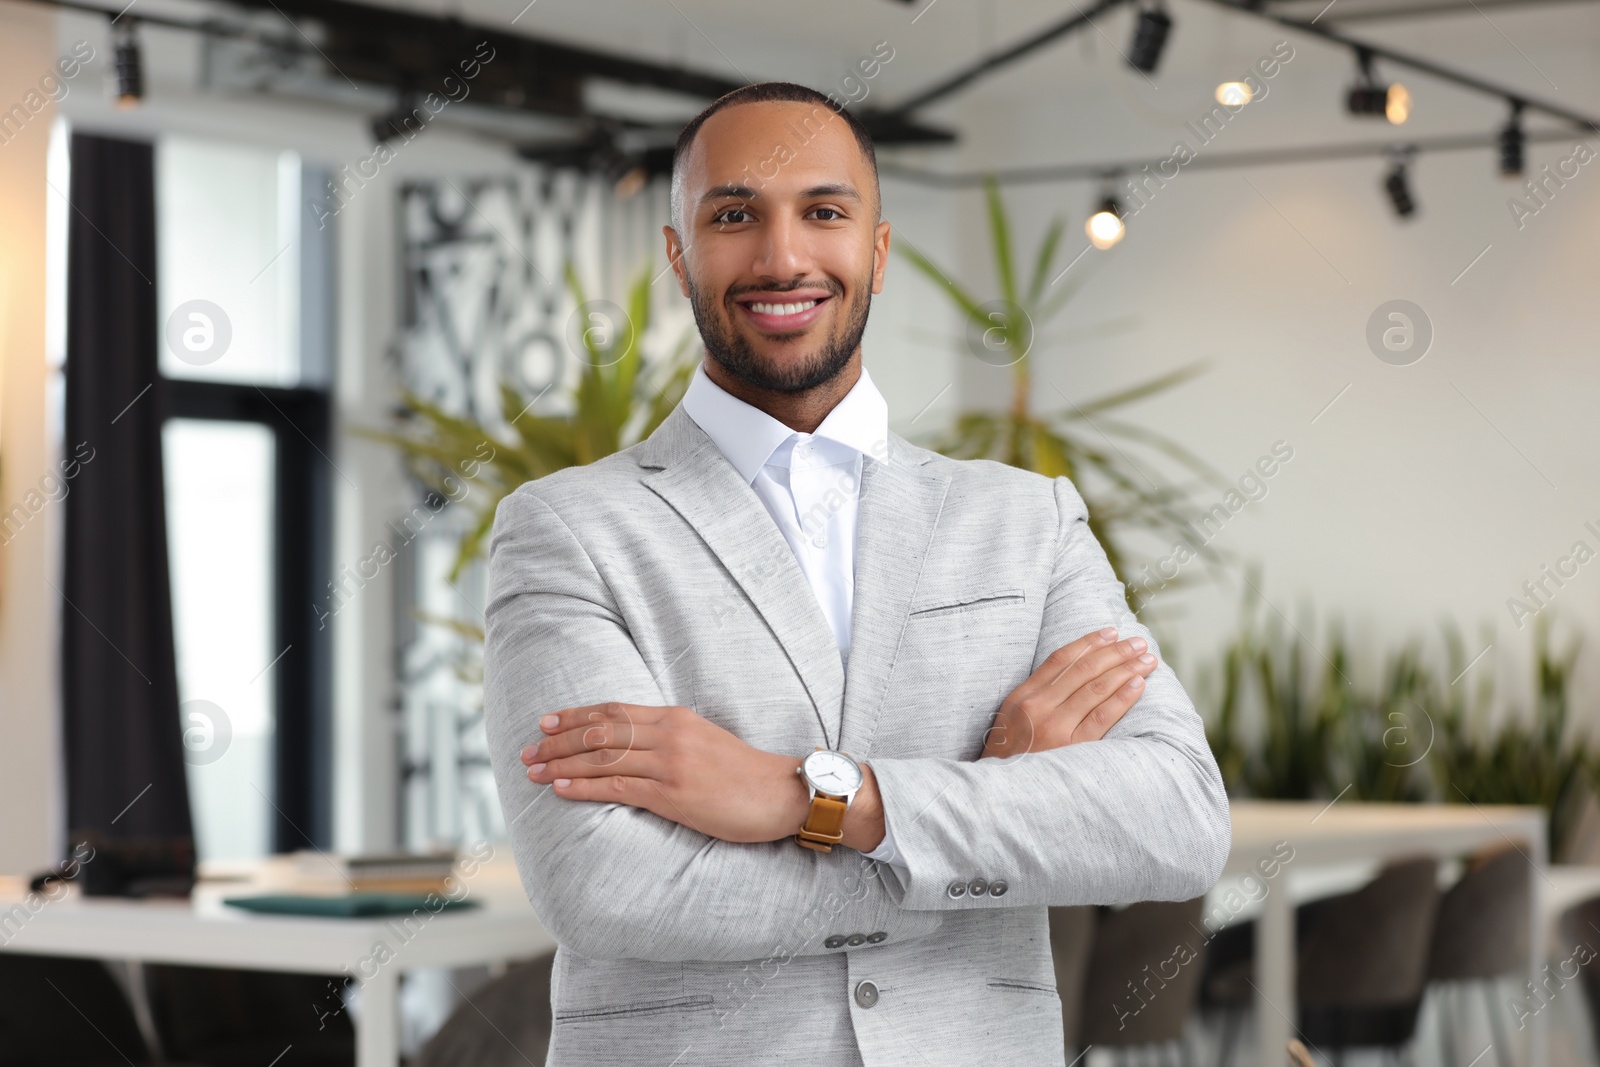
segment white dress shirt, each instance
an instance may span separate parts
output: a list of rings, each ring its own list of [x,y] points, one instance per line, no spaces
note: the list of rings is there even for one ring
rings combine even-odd
[[[887,406],[863,365],[859,380],[827,415],[814,433],[797,432],[763,411],[733,396],[710,379],[701,361],[681,402],[685,411],[709,437],[759,497],[790,546],[832,630],[847,669],[850,646],[859,488],[864,461],[887,455]],[[884,841],[866,856],[888,863],[905,873],[886,823]]]

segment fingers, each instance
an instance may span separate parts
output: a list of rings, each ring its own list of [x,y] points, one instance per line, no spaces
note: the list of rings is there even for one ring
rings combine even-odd
[[[1099,649],[1111,646],[1117,635],[1115,627],[1107,627],[1099,631],[1089,633],[1052,652],[1031,675],[1012,692],[1009,699],[1020,699],[1047,686],[1064,672],[1078,663],[1087,655]]]
[[[551,783],[556,793],[564,799],[622,803],[637,807],[648,807],[648,801],[660,794],[643,779],[624,776],[611,775],[592,777],[562,777],[553,779]]]
[[[525,746],[521,753],[522,762],[527,765],[543,760],[601,747],[629,747],[636,727],[659,723],[670,708],[611,703],[571,708],[545,715],[540,721],[540,729],[546,736],[543,740]]]
[[[654,729],[652,725],[622,721],[581,724],[569,730],[549,736],[534,744],[525,747],[522,753],[523,762],[527,765],[608,749],[625,751],[645,746],[650,731]],[[612,754],[610,758],[615,759],[617,754]]]
[[[1145,656],[1149,656],[1147,643],[1142,637],[1134,636],[1126,640],[1098,646],[1083,654],[1048,682],[1045,688],[1054,692],[1062,699],[1110,671],[1116,670]],[[1152,663],[1153,657],[1142,662]]]
[[[1135,637],[1124,643],[1093,649],[1048,686],[1037,688],[1019,702],[1019,724],[1032,732],[1025,750],[1044,750],[1083,740],[1096,740],[1105,735],[1143,691],[1144,679],[1160,665],[1153,653],[1135,650],[1145,647],[1145,641]]]
[[[551,784],[563,779],[594,779],[624,775],[639,779],[659,777],[661,762],[656,753],[631,749],[613,750],[603,749],[583,752],[560,758],[551,758],[531,764],[527,773],[528,780],[542,784]]]
[[[1116,688],[1111,695],[1084,717],[1073,734],[1069,743],[1100,740],[1123,716],[1137,701],[1144,691],[1145,679],[1143,675],[1136,675]]]

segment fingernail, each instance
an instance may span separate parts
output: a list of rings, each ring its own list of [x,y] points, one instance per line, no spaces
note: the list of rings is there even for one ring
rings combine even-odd
[[[548,733],[553,730],[559,723],[559,717],[554,714],[543,716],[540,723],[541,729]]]
[[[1146,664],[1150,664],[1155,662],[1155,658],[1152,654],[1146,653],[1138,657],[1139,662]]]
[[[1145,683],[1144,677],[1136,676],[1127,683],[1127,687],[1131,689],[1140,689]]]
[[[537,749],[537,745],[529,745],[524,748],[521,753],[521,757],[524,762],[531,760],[535,757]]]
[[[1098,632],[1102,640],[1109,640],[1115,637],[1118,631],[1113,627],[1107,627]]]
[[[571,785],[571,779],[560,778],[562,779],[556,779],[553,784],[559,788],[565,788]]]
[[[1129,647],[1136,652],[1141,652],[1148,646],[1142,638],[1136,637],[1129,640]]]
[[[530,765],[530,773],[537,775],[543,773],[547,765],[546,763],[541,762]]]

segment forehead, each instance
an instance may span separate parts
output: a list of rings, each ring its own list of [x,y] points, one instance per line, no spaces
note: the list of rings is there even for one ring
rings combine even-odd
[[[845,182],[855,187],[863,197],[871,197],[871,174],[865,159],[848,122],[825,105],[786,101],[763,101],[733,105],[712,115],[702,125],[685,160],[685,196],[692,204],[710,187],[732,184],[748,185],[764,196],[779,196],[816,185]]]

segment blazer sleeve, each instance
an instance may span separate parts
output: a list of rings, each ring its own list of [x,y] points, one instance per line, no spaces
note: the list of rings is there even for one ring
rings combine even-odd
[[[1148,679],[1144,693],[1102,740],[1000,759],[870,758],[899,854],[892,894],[907,909],[956,909],[1042,905],[1108,904],[1149,900],[1184,900],[1203,895],[1219,878],[1232,843],[1227,798],[1198,712],[1164,658]],[[1086,504],[1068,478],[1057,477],[1053,484],[1061,525],[1033,670],[1056,648],[1095,630],[1114,624],[1123,638],[1139,634],[1159,656],[1153,635],[1127,609],[1123,586],[1089,527]],[[1003,896],[951,895],[951,884],[979,878],[1008,885]]]
[[[490,759],[521,880],[537,917],[559,943],[590,959],[769,961],[828,952],[823,941],[832,934],[887,932],[890,942],[925,936],[942,926],[943,916],[904,910],[894,901],[876,862],[844,847],[822,855],[790,842],[736,843],[721,841],[642,809],[616,803],[567,800],[528,780],[519,752],[543,737],[538,720],[550,711],[612,701],[657,706],[668,704],[633,640],[603,578],[565,520],[531,489],[531,482],[501,501],[491,535],[484,671],[484,703]]]

